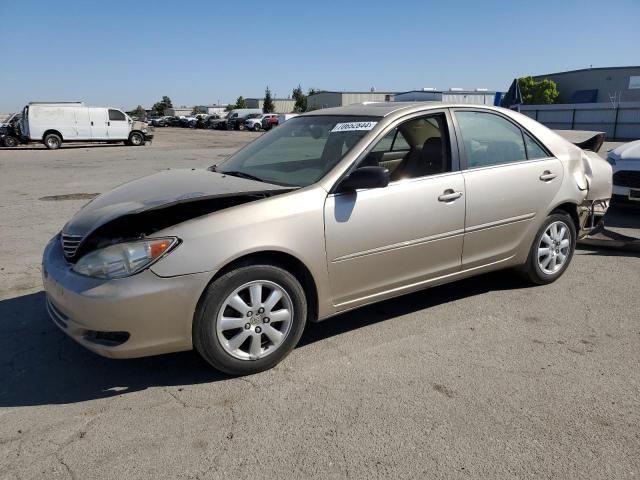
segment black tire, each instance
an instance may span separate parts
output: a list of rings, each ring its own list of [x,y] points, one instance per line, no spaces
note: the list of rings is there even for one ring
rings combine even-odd
[[[254,265],[238,268],[217,279],[208,286],[201,299],[194,318],[193,333],[193,344],[197,352],[213,367],[228,374],[241,376],[257,373],[272,368],[285,358],[297,344],[303,332],[307,317],[307,304],[305,292],[296,278],[287,271],[273,265]],[[226,351],[219,340],[216,325],[218,314],[225,301],[235,290],[249,282],[259,280],[275,283],[289,295],[293,310],[291,325],[281,344],[270,354],[254,360],[236,358]]]
[[[15,137],[11,136],[5,136],[3,139],[3,146],[8,147],[10,148],[15,147],[18,145],[18,141]]]
[[[62,138],[57,134],[53,133],[49,133],[43,138],[43,142],[46,147],[51,150],[59,149],[62,143]]]
[[[531,246],[526,264],[519,271],[525,279],[537,285],[542,285],[549,284],[557,280],[566,270],[570,264],[574,254],[576,243],[576,227],[571,216],[564,212],[554,211],[547,218],[539,229]],[[542,237],[550,226],[555,223],[562,224],[567,228],[570,236],[568,250],[565,255],[566,258],[558,270],[551,273],[545,272],[540,264],[538,250],[541,245]],[[556,247],[556,253],[560,250]]]
[[[261,125],[257,123],[254,126],[253,130],[256,132],[260,131],[261,129]]]
[[[245,129],[245,125],[241,123],[237,125],[237,129],[240,131],[246,130]]]
[[[140,146],[144,145],[145,142],[144,137],[140,132],[132,132],[129,137],[128,142],[129,145],[134,146]]]

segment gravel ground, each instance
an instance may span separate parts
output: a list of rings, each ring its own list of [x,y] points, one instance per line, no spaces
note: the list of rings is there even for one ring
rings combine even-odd
[[[45,316],[40,278],[40,256],[45,243],[89,197],[121,183],[169,167],[204,167],[215,163],[258,134],[254,133],[157,129],[154,144],[141,148],[117,146],[75,146],[52,152],[39,147],[0,151],[0,346],[0,479],[266,478],[637,478],[640,474],[640,296],[640,255],[634,251],[581,247],[565,275],[553,285],[531,288],[507,272],[486,275],[363,308],[310,327],[296,350],[277,369],[254,376],[232,380],[210,369],[192,352],[116,362],[90,354],[58,331]],[[626,234],[638,236],[638,212],[617,213]]]

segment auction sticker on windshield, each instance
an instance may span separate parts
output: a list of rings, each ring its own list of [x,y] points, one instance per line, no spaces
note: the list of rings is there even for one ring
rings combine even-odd
[[[377,122],[366,121],[368,122],[353,122],[339,123],[335,125],[331,132],[360,131],[368,131],[373,129]]]

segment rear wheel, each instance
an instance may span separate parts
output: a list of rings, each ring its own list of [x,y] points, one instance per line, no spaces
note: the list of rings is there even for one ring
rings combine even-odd
[[[257,123],[254,126],[253,130],[256,132],[260,131],[261,129],[261,124]]]
[[[245,128],[244,124],[240,123],[239,125],[238,123],[237,129],[241,131],[243,131]]]
[[[214,281],[206,291],[195,315],[193,331],[194,346],[204,359],[217,369],[232,375],[243,375],[252,374],[272,368],[288,355],[300,339],[306,322],[307,304],[304,291],[295,277],[281,268],[269,265],[255,265],[234,270]]]
[[[576,243],[576,229],[572,219],[567,213],[554,212],[548,217],[540,228],[531,247],[527,262],[522,271],[527,279],[536,284],[540,285],[552,283],[560,277],[568,267],[572,259]]]
[[[16,147],[18,144],[18,142],[16,138],[11,136],[5,136],[3,139],[3,145],[6,147]]]
[[[52,133],[46,134],[43,140],[44,145],[49,149],[53,150],[57,149],[61,146],[62,140],[62,139],[58,134]]]
[[[134,132],[130,134],[129,139],[129,144],[133,146],[140,146],[144,144],[144,138],[142,134],[138,132]]]

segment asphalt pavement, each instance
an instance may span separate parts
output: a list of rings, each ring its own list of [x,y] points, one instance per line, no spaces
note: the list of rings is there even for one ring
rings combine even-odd
[[[256,135],[252,133],[158,129],[152,146],[78,146],[51,152],[41,148],[0,151],[0,368],[0,479],[287,478],[492,478],[632,479],[640,477],[640,254],[633,250],[583,244],[565,275],[553,285],[533,288],[509,272],[496,272],[362,308],[309,327],[300,344],[284,362],[271,371],[244,378],[229,378],[211,369],[193,352],[130,360],[108,360],[88,352],[61,333],[46,316],[40,278],[40,255],[45,244],[91,195],[105,191],[125,181],[169,167],[203,167],[215,163]],[[613,212],[622,234],[639,235],[636,211]]]

